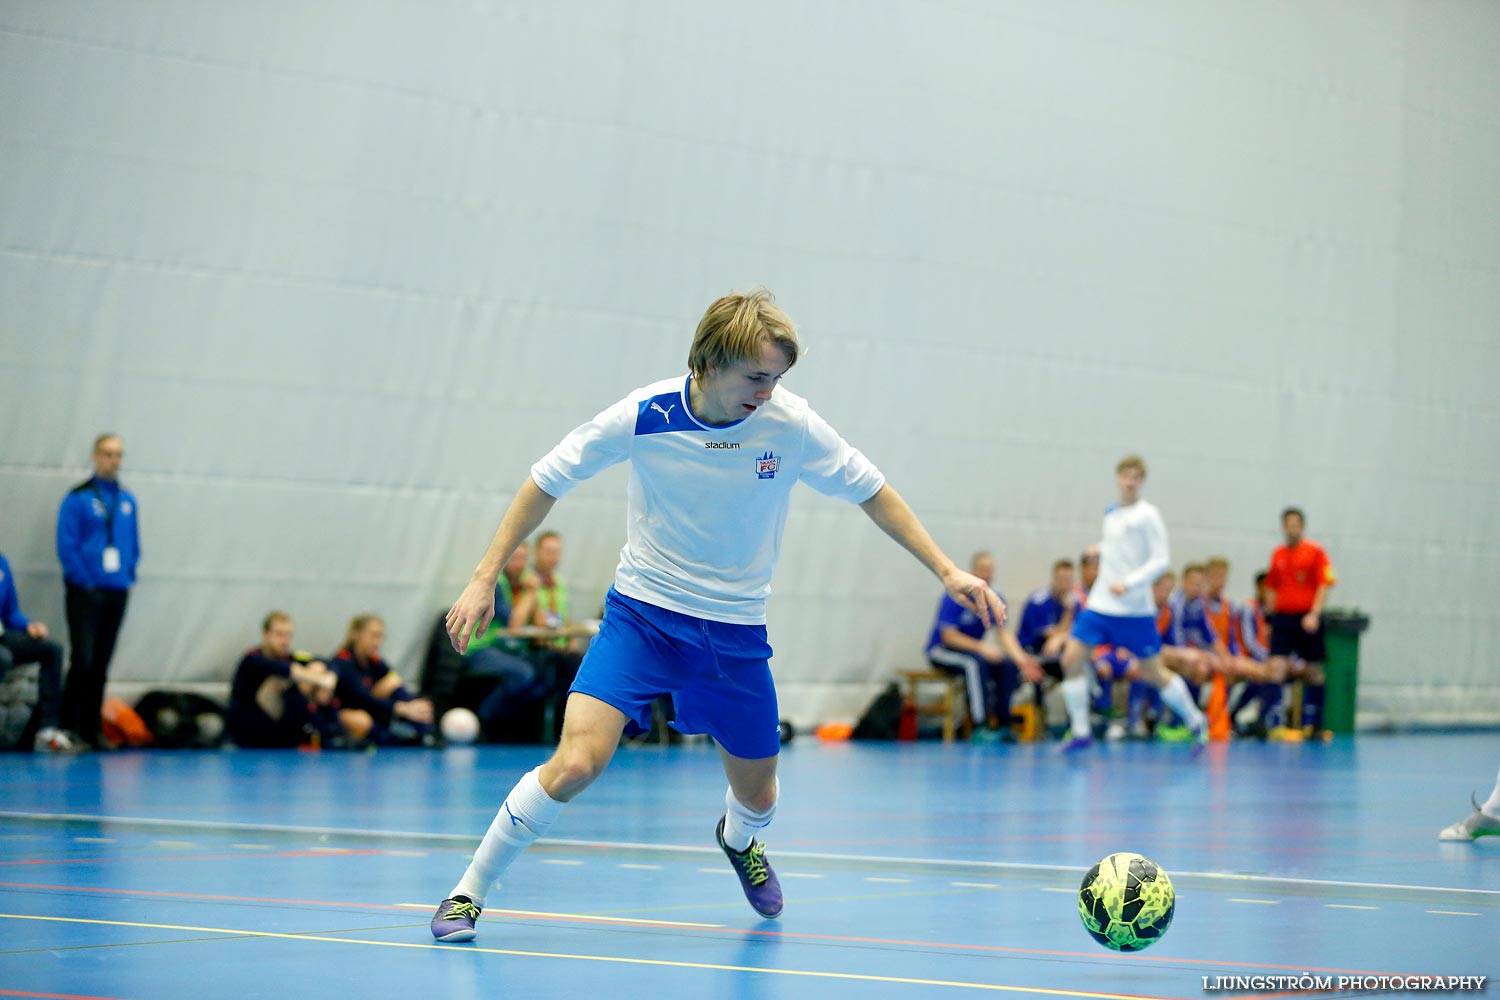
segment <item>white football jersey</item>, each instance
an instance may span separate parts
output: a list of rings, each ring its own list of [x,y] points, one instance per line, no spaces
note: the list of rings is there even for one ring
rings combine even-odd
[[[691,376],[679,376],[639,388],[570,433],[531,469],[532,480],[547,494],[559,499],[580,483],[615,463],[631,461],[627,503],[627,539],[616,571],[615,586],[621,593],[653,605],[710,620],[762,625],[793,486],[799,479],[824,494],[860,504],[870,499],[885,485],[883,474],[860,452],[847,443],[802,398],[777,385],[769,400],[748,417],[717,428],[698,422],[687,402]]]
[[[1128,506],[1111,505],[1105,513],[1098,576],[1088,596],[1087,610],[1114,616],[1156,616],[1157,612],[1151,586],[1170,566],[1167,533],[1160,512],[1150,503],[1140,499]],[[1108,587],[1117,581],[1124,582],[1128,588],[1124,595],[1115,595]]]

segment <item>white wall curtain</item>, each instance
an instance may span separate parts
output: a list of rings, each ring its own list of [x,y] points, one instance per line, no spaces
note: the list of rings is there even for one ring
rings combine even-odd
[[[52,531],[61,494],[84,475],[95,432],[124,435],[124,481],[140,498],[144,559],[112,674],[116,691],[223,683],[269,607],[293,611],[301,647],[331,651],[351,614],[375,609],[389,621],[389,658],[414,678],[428,628],[460,589],[529,464],[574,425],[642,383],[679,372],[700,311],[722,292],[766,283],[801,326],[808,353],[786,381],[881,466],[953,556],[991,548],[1013,608],[1046,579],[1049,563],[1094,541],[1119,455],[1144,453],[1178,564],[1215,553],[1230,557],[1237,598],[1278,541],[1278,510],[1299,503],[1341,575],[1331,603],[1368,611],[1360,702],[1367,718],[1499,720],[1500,408],[1500,5],[1472,2],[849,3],[125,2],[3,0],[0,19],[0,547],[13,561],[26,610],[64,632]],[[894,669],[918,665],[939,587],[855,510],[801,490],[786,536],[770,619],[784,713],[800,723],[853,717]],[[580,613],[598,607],[623,539],[623,474],[614,469],[554,511]]]

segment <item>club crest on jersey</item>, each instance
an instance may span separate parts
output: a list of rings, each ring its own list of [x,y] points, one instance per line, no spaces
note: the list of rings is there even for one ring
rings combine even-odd
[[[779,467],[779,457],[768,451],[757,459],[757,474],[759,479],[773,479]]]

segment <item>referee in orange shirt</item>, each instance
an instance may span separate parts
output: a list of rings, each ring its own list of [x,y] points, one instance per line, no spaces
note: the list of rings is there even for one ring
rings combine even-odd
[[[1270,644],[1271,668],[1274,677],[1303,677],[1304,692],[1301,722],[1306,735],[1321,735],[1321,710],[1324,703],[1326,654],[1322,613],[1327,593],[1337,580],[1327,554],[1321,546],[1304,538],[1305,516],[1299,508],[1289,507],[1281,513],[1285,543],[1273,551],[1266,582],[1275,600],[1270,615],[1271,640]]]

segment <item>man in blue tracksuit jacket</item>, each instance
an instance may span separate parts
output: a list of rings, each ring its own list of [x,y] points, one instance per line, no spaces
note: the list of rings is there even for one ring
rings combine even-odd
[[[123,440],[116,434],[103,434],[96,438],[92,458],[96,474],[67,493],[59,509],[56,542],[66,588],[66,613],[70,643],[70,659],[63,697],[63,726],[102,749],[101,712],[107,672],[125,610],[130,586],[134,583],[140,555],[137,499],[118,484],[118,472],[123,456]]]

